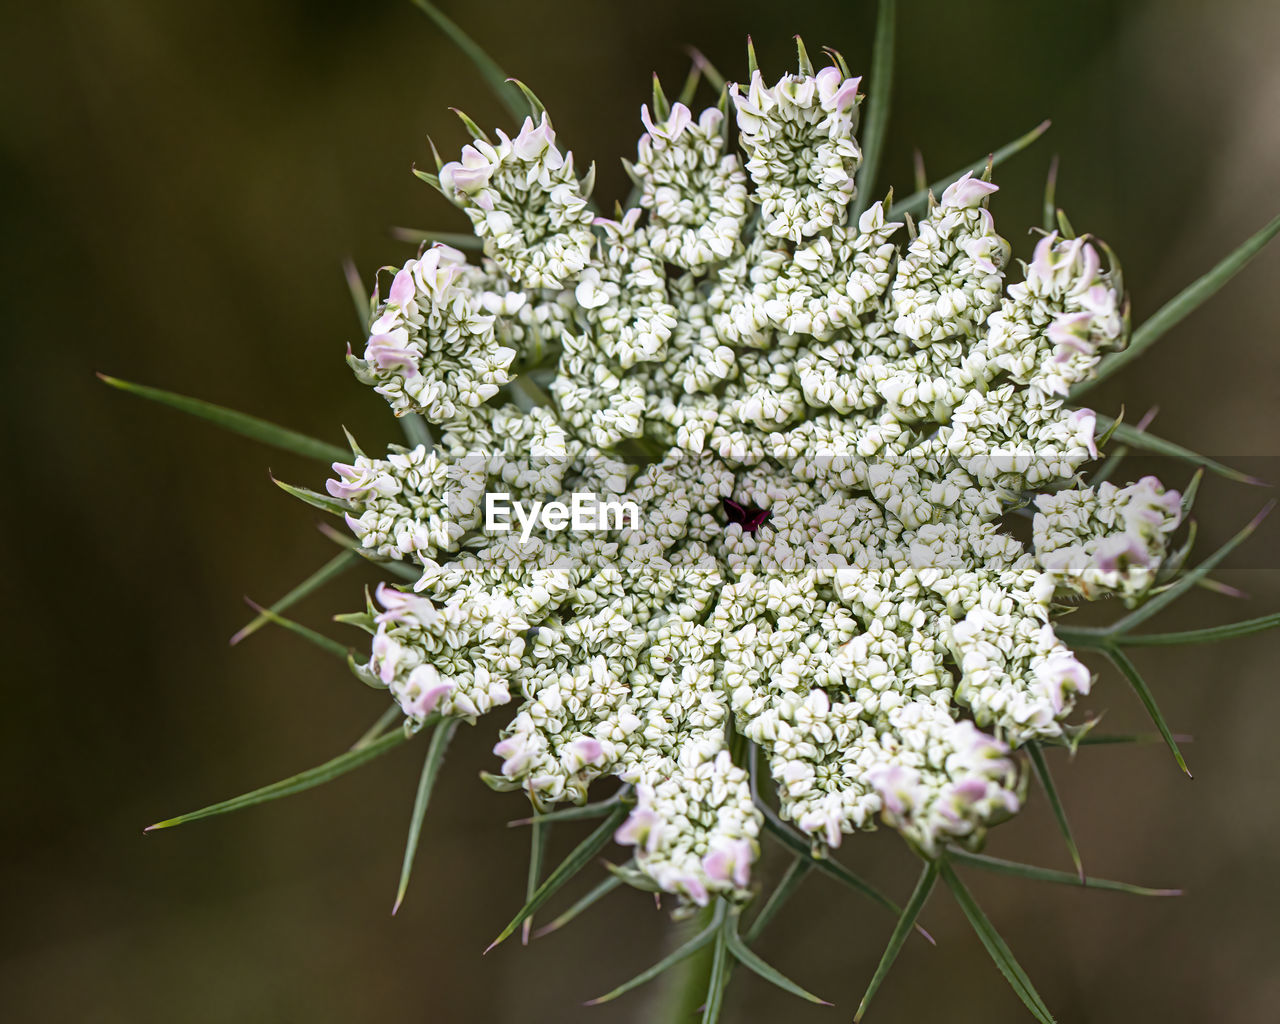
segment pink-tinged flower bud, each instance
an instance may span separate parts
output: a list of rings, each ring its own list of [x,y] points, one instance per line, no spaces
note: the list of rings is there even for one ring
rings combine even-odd
[[[408,345],[408,331],[403,328],[398,328],[388,333],[371,335],[366,347],[365,358],[383,370],[404,369],[406,377],[412,379],[418,375],[418,356]]]
[[[682,892],[693,902],[699,906],[706,906],[709,901],[709,895],[705,885],[699,876],[691,872],[676,875],[673,881],[676,890]]]
[[[567,754],[564,759],[567,768],[571,771],[579,771],[589,764],[599,764],[603,759],[604,750],[600,741],[590,737],[581,737],[568,744]]]
[[[463,147],[459,161],[446,163],[440,170],[439,177],[441,185],[447,190],[453,190],[469,194],[478,191],[487,185],[493,170],[492,162],[473,145],[469,144]]]
[[[1054,246],[1057,240],[1057,233],[1053,232],[1042,237],[1035,247],[1032,260],[1028,268],[1028,275],[1043,279],[1049,279],[1053,274],[1055,269]]]
[[[1089,355],[1094,352],[1096,345],[1092,336],[1092,330],[1095,318],[1093,313],[1086,311],[1072,313],[1059,313],[1048,327],[1047,336],[1058,348],[1055,357],[1056,362],[1066,362],[1073,352],[1083,355]]]
[[[326,490],[333,497],[348,500],[361,496],[370,489],[371,483],[367,474],[352,466],[336,462],[332,464],[333,470],[339,475],[340,479],[326,479]]]
[[[885,810],[895,816],[903,814],[914,803],[914,792],[919,782],[919,774],[915,769],[899,764],[876,764],[867,773],[868,780],[880,796]]]
[[[703,870],[709,879],[718,882],[732,882],[740,888],[744,888],[749,884],[751,863],[754,859],[754,852],[751,842],[745,839],[717,841],[703,858],[701,864]]]
[[[424,718],[430,714],[444,697],[456,689],[456,683],[447,679],[442,679],[433,665],[422,665],[417,667],[409,674],[406,691],[412,693],[415,689],[419,691],[418,696],[405,706],[406,712],[416,718]]]
[[[411,268],[412,262],[396,273],[388,293],[388,303],[403,308],[414,298],[415,288]]]
[[[430,628],[436,624],[440,614],[431,600],[408,592],[402,591],[385,583],[380,583],[375,592],[376,598],[385,610],[374,617],[377,623],[396,623],[411,618],[425,628]]]
[[[622,845],[633,845],[644,848],[650,854],[657,847],[662,829],[662,822],[659,816],[650,808],[641,803],[636,806],[628,817],[617,830],[614,837],[616,842]]]
[[[970,171],[944,190],[941,200],[941,206],[951,208],[971,208],[976,207],[991,194],[998,190],[998,186],[991,182],[973,178]]]
[[[817,91],[822,109],[834,112],[845,112],[854,106],[861,78],[857,77],[845,79],[839,69],[832,65],[819,71],[815,77]]]
[[[1131,566],[1147,567],[1151,565],[1151,554],[1142,538],[1128,533],[1105,537],[1099,541],[1095,550],[1093,560],[1096,567],[1100,572],[1107,574],[1120,572],[1123,568]]]
[[[1087,448],[1092,458],[1097,458],[1099,453],[1096,444],[1096,413],[1090,409],[1079,409],[1072,412],[1067,418],[1067,425],[1073,440],[1077,443]]]

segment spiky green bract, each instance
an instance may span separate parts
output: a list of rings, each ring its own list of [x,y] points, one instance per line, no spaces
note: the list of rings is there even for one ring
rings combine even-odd
[[[534,913],[561,887],[595,856],[605,845],[628,812],[628,807],[619,804],[605,820],[563,860],[540,885],[525,905],[487,948],[486,953],[509,937],[528,917]]]
[[[267,611],[278,614],[286,610],[331,580],[358,564],[360,558],[353,552],[349,550],[336,555],[308,577],[294,587],[231,637],[230,642],[234,646],[271,621],[266,615]]]
[[[429,0],[411,0],[414,6],[423,12],[440,28],[474,65],[494,95],[518,124],[525,115],[521,93],[508,83],[508,77],[494,60],[468,35],[454,22],[441,12],[437,6]]]
[[[1227,555],[1247,539],[1275,507],[1277,501],[1273,500],[1266,504],[1250,522],[1216,551],[1183,575],[1174,583],[1131,612],[1112,626],[1109,631],[1117,636],[1129,633],[1135,626],[1149,619],[1176,600],[1223,561]]]
[[[508,822],[508,827],[516,827],[561,821],[583,820],[604,817],[630,794],[630,786],[623,786],[620,790],[607,799],[578,806],[572,806],[556,811],[538,814],[529,817]]]
[[[413,863],[420,837],[423,822],[434,786],[449,744],[457,728],[458,720],[452,719],[438,724],[433,731],[417,788],[395,901],[391,914],[397,913],[404,899],[410,880]]]
[[[1182,771],[1189,777],[1192,776],[1176,740],[1166,722],[1149,688],[1133,663],[1120,649],[1109,644],[1104,650],[1109,658],[1130,684],[1160,733]]]
[[[527,875],[526,900],[531,899],[541,880],[544,862],[552,828],[552,824],[534,821],[530,830],[530,855]],[[522,924],[522,944],[528,945],[533,923],[532,913]]]
[[[1042,229],[1047,233],[1053,231],[1056,211],[1056,191],[1059,166],[1059,159],[1056,153],[1051,159],[1045,185],[1043,201]]]
[[[289,484],[272,476],[272,482],[286,493],[311,506],[333,515],[341,517],[349,511],[347,503],[340,501],[306,488]]]
[[[397,730],[365,746],[350,750],[316,767],[242,795],[148,826],[144,831],[151,832],[238,810],[294,794],[315,787],[347,773],[376,758],[410,739],[412,735],[403,730]]]
[[[350,750],[358,750],[367,747],[381,737],[386,730],[403,719],[404,715],[403,711],[398,704],[393,703],[351,746]]]
[[[895,220],[906,213],[917,213],[925,208],[930,194],[940,194],[948,186],[967,173],[979,173],[989,165],[997,166],[1033,143],[1049,129],[1051,122],[1046,119],[1030,131],[997,150],[988,157],[984,156],[956,171],[935,181],[926,189],[915,192],[891,206],[889,217]]]
[[[745,941],[749,943],[755,942],[766,927],[787,902],[813,868],[813,860],[796,857],[789,864],[782,878],[752,922],[744,937]]]
[[[325,462],[331,462],[348,459],[349,454],[345,449],[310,437],[259,418],[198,399],[112,377],[102,373],[97,373],[98,378],[113,388],[150,400],[212,423],[224,429],[292,453]]]
[[[1167,633],[1117,636],[1115,642],[1122,646],[1169,646],[1213,643],[1224,640],[1236,638],[1280,627],[1280,612],[1264,616],[1212,627]]]
[[[787,977],[752,951],[743,941],[734,928],[728,926],[725,931],[725,940],[730,954],[740,963],[758,976],[791,994],[810,1002],[821,1005],[832,1005],[831,1003],[809,992]]]
[[[896,13],[896,0],[879,0],[869,88],[869,102],[862,129],[862,158],[857,173],[853,217],[854,222],[868,205],[875,186],[887,131],[892,88]]]
[[[1224,478],[1237,482],[1258,485],[1263,482],[1254,477],[1234,469],[1184,447],[1127,424],[1101,413],[1096,413],[1096,429],[1111,432],[1115,440],[1131,447],[1154,454],[1170,456],[1203,468]]]
[[[534,938],[540,938],[562,928],[609,893],[624,884],[623,878],[613,874],[606,874],[605,878],[591,890],[558,916],[553,921],[534,932]]]
[[[457,249],[478,251],[482,249],[482,241],[473,234],[412,228],[399,226],[390,228],[390,234],[398,240],[416,244],[429,244],[438,243],[447,245]]]
[[[884,894],[836,860],[815,855],[808,841],[788,826],[759,794],[757,772],[757,746],[750,744],[748,761],[752,795],[755,805],[762,815],[765,828],[793,852],[827,874],[896,915],[901,913],[901,908]]]
[[[1083,882],[1085,875],[1081,856],[1061,801],[1040,745],[1033,740],[1025,746],[1037,776],[1045,792],[1077,872],[1079,879]]]
[[[855,1014],[854,1021],[860,1022],[872,999],[886,977],[915,923],[936,882],[938,875],[938,865],[934,862],[926,862],[915,888],[892,933],[888,944]]]
[[[952,861],[969,865],[993,872],[1044,882],[1151,897],[1179,896],[1183,890],[1168,888],[1153,888],[1088,876],[1081,878],[1071,873],[1011,861],[952,848],[948,853]]]
[[[718,901],[716,912],[716,927],[706,999],[703,1009],[702,1024],[717,1024],[722,1011],[724,996],[731,971],[731,966],[728,943],[729,916],[724,901]]]
[[[1172,328],[1206,301],[1247,265],[1258,252],[1280,232],[1280,216],[1277,216],[1201,277],[1186,287],[1135,330],[1125,350],[1110,354],[1102,359],[1093,378],[1076,384],[1072,389],[1071,398],[1075,399],[1095,385],[1116,373],[1138,358]]]
[[[349,535],[340,533],[327,523],[322,522],[317,524],[318,530],[328,539],[339,545],[361,560],[377,565],[380,571],[388,573],[408,582],[417,582],[421,577],[421,572],[409,564],[398,560],[382,560],[372,551],[363,547],[360,543]],[[406,415],[403,419],[410,419]]]
[[[654,979],[699,951],[715,939],[719,933],[725,911],[723,901],[719,901],[711,923],[673,951],[653,965],[622,984],[600,996],[587,1001],[584,1005],[593,1006],[608,1002]]]
[[[994,962],[1024,1004],[1040,1024],[1054,1024],[1054,1019],[1028,977],[1014,957],[1011,951],[962,882],[947,859],[937,861],[940,877],[951,891],[966,917]]]
[[[297,635],[318,648],[336,656],[345,662],[350,652],[345,645],[295,621],[285,617],[246,598],[246,603],[269,621]]]

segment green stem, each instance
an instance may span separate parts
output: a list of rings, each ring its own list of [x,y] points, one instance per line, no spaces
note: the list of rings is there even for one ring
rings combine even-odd
[[[715,960],[716,942],[708,942],[705,946],[673,969],[656,1013],[651,1019],[673,1024],[690,1024],[700,1019],[700,1009],[706,1001]],[[710,926],[717,917],[719,900],[715,902],[684,923],[675,937],[673,945],[678,946]]]

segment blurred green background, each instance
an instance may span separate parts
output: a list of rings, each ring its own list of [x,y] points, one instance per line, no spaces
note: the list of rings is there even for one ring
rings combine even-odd
[[[225,640],[248,617],[240,595],[273,600],[332,554],[311,513],[272,488],[266,471],[316,487],[323,470],[103,388],[93,370],[207,397],[336,441],[344,423],[369,445],[396,436],[383,402],[351,379],[342,352],[358,336],[338,264],[350,254],[364,273],[411,256],[389,225],[458,228],[462,218],[408,172],[428,159],[427,132],[450,154],[465,141],[450,104],[488,125],[506,124],[475,72],[405,0],[337,4],[290,0],[55,0],[3,8],[0,176],[6,197],[4,399],[0,409],[10,453],[3,552],[8,708],[3,717],[0,1019],[19,1022],[656,1021],[654,991],[597,1010],[579,1005],[660,956],[672,926],[642,893],[619,892],[561,934],[479,955],[523,897],[526,839],[505,827],[523,801],[491,794],[475,776],[490,765],[494,725],[461,731],[431,810],[407,907],[388,916],[421,750],[414,746],[303,797],[143,839],[142,825],[284,776],[343,750],[381,710],[381,700],[296,637],[265,630],[234,650]],[[1062,155],[1060,198],[1078,228],[1098,233],[1121,254],[1139,320],[1277,212],[1280,9],[1252,2],[903,3],[887,178],[909,191],[915,144],[934,178],[1052,116],[1051,135],[997,173],[996,223],[1026,257],[1050,154]],[[1150,901],[980,876],[971,885],[1062,1022],[1263,1022],[1280,1006],[1280,772],[1273,744],[1280,712],[1275,636],[1255,636],[1221,648],[1139,652],[1172,727],[1195,734],[1189,782],[1160,747],[1096,749],[1052,762],[1091,873],[1187,889],[1182,899]],[[440,2],[542,97],[582,167],[599,160],[599,194],[608,201],[625,190],[617,157],[632,155],[651,70],[677,89],[694,43],[728,74],[744,74],[743,37],[751,32],[768,75],[792,66],[791,35],[840,48],[857,70],[869,63],[873,3]],[[1156,355],[1095,393],[1101,410],[1161,408],[1159,432],[1206,452],[1276,469],[1280,245],[1163,341]],[[739,971],[726,1021],[848,1021],[893,924],[884,913],[813,877],[763,941],[762,953],[839,1007],[809,1008]],[[870,1020],[1022,1021],[1026,1014],[941,890],[923,915],[939,946],[909,942]],[[1255,595],[1248,607],[1202,591],[1163,617],[1165,628],[1242,618],[1280,607],[1276,528],[1271,525],[1221,578]],[[991,852],[1050,865],[1069,866],[1041,798],[992,836]],[[1211,480],[1201,493],[1202,552],[1229,536],[1265,499],[1262,491]],[[840,855],[904,898],[915,871],[891,834],[851,839]],[[1116,731],[1148,728],[1125,685],[1105,671],[1088,703]],[[297,609],[311,625],[362,603],[353,579]],[[553,854],[577,837],[561,828]]]

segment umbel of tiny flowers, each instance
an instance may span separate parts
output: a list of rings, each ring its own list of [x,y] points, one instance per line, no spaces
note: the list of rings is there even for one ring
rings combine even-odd
[[[478,256],[430,239],[358,308],[366,338],[347,361],[403,422],[408,443],[369,457],[191,399],[103,378],[258,439],[333,463],[325,494],[281,483],[283,489],[346,522],[342,552],[236,635],[272,621],[341,656],[359,679],[390,696],[390,707],[347,753],[283,782],[151,827],[160,828],[269,800],[321,783],[423,733],[430,733],[395,905],[404,899],[427,805],[454,729],[505,709],[486,783],[530,800],[532,849],[525,904],[494,944],[523,926],[614,839],[630,858],[544,930],[554,930],[622,883],[653,891],[703,926],[671,956],[600,998],[610,1000],[686,959],[708,967],[692,977],[704,1022],[717,1019],[733,960],[802,998],[820,1001],[759,958],[749,945],[813,868],[899,916],[858,1012],[864,1012],[941,877],[1031,1013],[1044,1022],[1050,1012],[957,875],[957,865],[1143,894],[1171,893],[1086,877],[1043,751],[1104,741],[1072,713],[1098,682],[1074,653],[1084,646],[1103,651],[1135,691],[1184,771],[1181,752],[1126,648],[1232,637],[1280,624],[1278,615],[1180,635],[1133,631],[1207,575],[1257,524],[1190,569],[1176,538],[1204,472],[1238,473],[1081,406],[1079,396],[1214,292],[1280,229],[1277,219],[1132,333],[1117,259],[1097,238],[1076,234],[1046,194],[1047,219],[1026,263],[994,227],[992,169],[1031,136],[903,201],[873,195],[892,73],[893,3],[883,3],[868,101],[838,52],[817,72],[801,43],[798,70],[769,83],[750,52],[747,83],[725,83],[702,57],[674,104],[658,85],[640,114],[632,196],[608,218],[598,211],[541,102],[519,82],[531,112],[495,142],[463,115],[474,141],[425,179],[471,220]],[[980,855],[989,830],[1022,809],[1032,774],[1042,783],[1077,870],[1063,873]],[[388,575],[361,611],[336,617],[372,637],[361,655],[282,614],[294,601],[364,559]],[[527,504],[601,493],[642,510],[592,533],[503,531],[484,512],[490,493]],[[830,855],[846,838],[885,824],[924,865],[917,887],[902,908]],[[1089,470],[1113,437],[1199,466],[1182,494],[1150,476],[1120,486]],[[1117,596],[1130,611],[1107,628],[1073,629],[1063,619],[1076,601]],[[598,822],[562,864],[543,865],[548,829],[578,819]],[[768,838],[794,857],[773,895],[758,902],[761,843]],[[429,3],[419,3],[475,60],[506,102],[513,94],[493,62]],[[702,110],[693,105],[701,76],[719,96]],[[1029,542],[1008,528],[1018,513],[1032,517]]]

